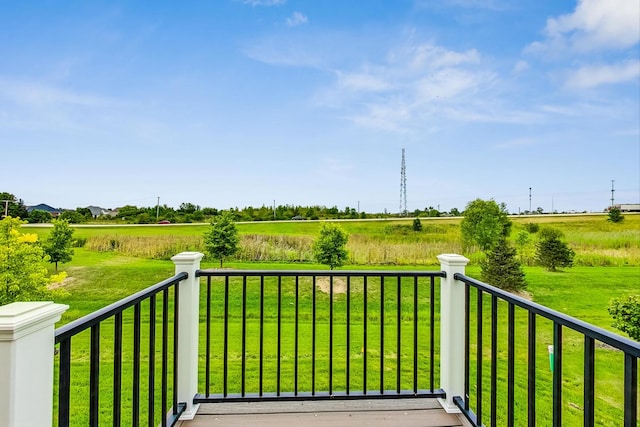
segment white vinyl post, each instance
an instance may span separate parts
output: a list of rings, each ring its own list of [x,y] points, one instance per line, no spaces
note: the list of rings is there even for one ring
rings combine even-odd
[[[195,272],[200,268],[200,264],[203,254],[198,252],[182,252],[171,258],[175,265],[175,273],[187,272],[188,278],[179,283],[178,346],[178,402],[185,402],[187,406],[185,411],[179,419],[184,420],[190,420],[194,418],[200,404],[193,405],[193,397],[197,394],[198,380],[198,352],[199,330],[199,301],[200,281]]]
[[[454,274],[459,273],[465,274],[465,267],[470,260],[460,255],[452,254],[442,254],[437,257],[441,264],[441,269],[446,272],[446,278],[441,278],[441,327],[440,366],[441,387],[446,393],[446,399],[439,399],[441,406],[449,413],[461,412],[455,405],[453,401],[454,396],[464,397],[464,369],[465,345],[464,340],[465,288],[463,283],[454,279]]]
[[[54,326],[69,306],[50,302],[15,302],[0,307],[0,426],[7,427],[38,426],[51,426],[53,414],[54,338]]]

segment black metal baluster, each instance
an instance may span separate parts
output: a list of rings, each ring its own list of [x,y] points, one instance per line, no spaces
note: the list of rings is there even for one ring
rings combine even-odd
[[[247,332],[246,328],[247,306],[247,277],[243,275],[242,294],[242,328],[241,335],[242,333],[241,344],[242,348],[241,352],[242,356],[241,365],[241,396],[244,397],[246,393],[246,336]]]
[[[259,349],[259,395],[262,396],[263,394],[264,368],[264,276],[260,276],[260,326]]]
[[[507,423],[508,427],[513,427],[514,423],[514,412],[515,390],[515,307],[512,303],[508,303],[508,354],[507,358],[508,362],[507,389]]]
[[[277,369],[276,378],[277,384],[276,386],[277,390],[276,394],[280,397],[281,387],[281,341],[282,309],[282,277],[278,275],[277,304]]]
[[[554,360],[553,367],[554,365],[553,378],[553,427],[562,427],[562,325],[555,321],[553,327],[554,335]]]
[[[396,309],[397,313],[396,322],[397,326],[396,355],[396,393],[400,395],[401,387],[401,356],[402,352],[401,345],[401,327],[402,323],[401,312],[401,276],[397,276],[397,282]]]
[[[316,358],[316,276],[312,276],[312,370],[311,374],[312,378],[312,395],[315,395],[315,390]]]
[[[385,363],[384,340],[384,321],[385,309],[384,304],[385,300],[384,291],[384,276],[381,276],[380,279],[380,364],[380,394],[384,394],[385,387],[384,382],[384,367]]]
[[[624,387],[625,391],[624,396],[624,427],[635,427],[637,424],[637,394],[638,390],[637,363],[638,359],[630,354],[625,352],[624,373]]]
[[[497,423],[497,349],[498,341],[497,332],[498,328],[497,324],[498,310],[498,297],[492,294],[491,301],[491,397],[490,402],[491,424],[492,427],[496,427]]]
[[[224,307],[223,334],[224,338],[223,339],[223,397],[228,397],[228,349],[229,327],[229,276],[225,276],[224,303]]]
[[[132,402],[132,423],[134,427],[138,427],[140,420],[140,377],[141,365],[140,361],[141,357],[141,306],[138,302],[134,307],[134,320],[133,331],[134,335],[133,342],[133,379]]]
[[[297,396],[298,394],[298,388],[299,350],[299,276],[296,275],[295,280],[295,315],[294,348],[294,395]]]
[[[334,323],[333,314],[333,291],[334,277],[330,275],[329,280],[329,352],[328,356],[329,360],[329,376],[328,380],[329,384],[329,395],[332,396],[333,394],[333,321]]]
[[[351,348],[351,334],[350,336],[351,328],[351,276],[347,276],[346,290],[347,294],[346,309],[346,394],[349,395],[350,393],[350,370]]]
[[[115,313],[114,322],[114,349],[113,394],[113,426],[120,426],[121,422],[121,402],[122,380],[122,312]]]
[[[59,364],[58,383],[59,381],[58,410],[58,427],[68,427],[70,422],[70,382],[71,366],[70,362],[71,356],[71,339],[70,337],[60,342],[59,351],[60,359]]]
[[[464,393],[465,411],[469,412],[470,404],[470,304],[470,288],[469,284],[465,283],[465,348],[464,377]]]
[[[584,399],[583,403],[584,411],[584,416],[583,423],[584,427],[594,427],[595,412],[594,408],[595,398],[595,343],[594,339],[585,335],[584,348]]]
[[[178,413],[178,370],[179,358],[178,354],[179,342],[179,283],[174,284],[174,312],[173,319],[174,317],[173,334],[173,398],[172,403],[174,416]]]
[[[363,394],[366,395],[368,390],[367,379],[367,355],[368,351],[367,346],[367,336],[368,314],[368,285],[367,281],[368,277],[364,275],[363,288],[363,350]]]
[[[210,389],[211,383],[210,379],[211,369],[211,276],[207,276],[207,284],[206,291],[207,289],[206,302],[206,323],[205,328],[206,328],[205,361],[205,396],[210,396]]]
[[[418,387],[418,343],[419,345],[418,336],[418,304],[419,300],[418,297],[418,277],[414,275],[413,280],[413,325],[413,391],[414,395],[417,395]]]
[[[155,334],[156,318],[156,296],[155,294],[150,297],[149,328],[149,352],[148,383],[148,392],[149,396],[148,403],[148,423],[149,427],[153,427],[156,425],[154,421],[155,415],[155,348],[156,332]]]
[[[477,312],[476,316],[477,330],[477,351],[476,358],[477,356],[476,377],[476,410],[477,424],[482,426],[482,361],[483,339],[482,335],[483,327],[483,292],[478,289],[477,292]]]
[[[435,376],[435,278],[432,276],[430,279],[430,390],[433,391],[434,390]]]
[[[89,422],[90,426],[95,427],[99,426],[99,379],[100,357],[100,324],[98,323],[91,326],[90,372],[90,395]]]
[[[162,368],[161,377],[161,422],[162,427],[166,427],[166,419],[168,399],[168,378],[167,374],[168,370],[168,305],[168,289],[163,289],[162,314],[162,357],[161,364]]]
[[[534,312],[529,311],[528,332],[528,426],[536,426],[536,316]]]

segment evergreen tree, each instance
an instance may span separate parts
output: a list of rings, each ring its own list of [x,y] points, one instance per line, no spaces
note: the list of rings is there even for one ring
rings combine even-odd
[[[413,221],[413,231],[418,232],[422,231],[422,226],[421,222],[419,218],[415,218]]]
[[[555,271],[559,268],[568,267],[572,267],[575,253],[566,243],[561,240],[562,234],[560,231],[552,228],[543,228],[540,232],[540,240],[537,245],[536,259],[540,265],[551,271]]]
[[[624,216],[621,214],[621,210],[619,208],[615,207],[611,207],[609,211],[608,217],[608,221],[616,223],[622,222],[624,220]]]
[[[509,291],[520,291],[525,289],[527,284],[524,278],[525,276],[520,264],[517,259],[515,249],[509,245],[506,239],[502,237],[487,255],[487,258],[481,264],[481,274],[482,280],[491,285]]]
[[[220,269],[223,265],[223,259],[236,253],[238,250],[239,237],[233,216],[230,212],[223,212],[221,215],[217,216],[211,224],[210,229],[204,234],[204,241],[207,252],[214,258],[220,260]]]

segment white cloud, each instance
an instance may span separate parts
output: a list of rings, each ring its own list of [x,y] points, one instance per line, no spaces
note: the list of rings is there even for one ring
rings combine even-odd
[[[585,66],[571,72],[566,81],[565,85],[570,88],[577,89],[581,89],[590,88],[606,84],[611,84],[624,83],[630,81],[637,81],[640,76],[640,61],[630,60],[616,64],[610,64]]]
[[[533,52],[563,50],[568,48],[576,52],[588,52],[603,49],[626,49],[636,44],[640,39],[640,2],[636,0],[580,0],[574,12],[554,18],[549,18],[545,27],[546,40],[533,43],[526,49]]]
[[[244,4],[245,4],[253,6],[277,6],[282,5],[286,3],[286,0],[239,0]]]
[[[292,27],[302,25],[308,22],[308,17],[301,13],[296,11],[292,15],[292,16],[286,19],[287,26]]]
[[[114,101],[107,98],[68,90],[40,83],[0,79],[0,97],[4,97],[9,99],[16,104],[34,107],[46,107],[66,105],[91,106],[95,107],[114,104]]]
[[[499,149],[513,149],[519,147],[533,145],[537,142],[534,138],[522,137],[523,138],[518,138],[500,143],[494,145],[494,148]]]
[[[527,70],[530,66],[529,65],[526,61],[522,60],[518,60],[514,66],[513,71],[516,73],[520,73]]]

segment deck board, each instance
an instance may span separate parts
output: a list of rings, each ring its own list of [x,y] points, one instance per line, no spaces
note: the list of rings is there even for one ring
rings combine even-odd
[[[339,426],[398,427],[456,427],[466,425],[457,414],[447,414],[434,399],[389,399],[379,400],[366,400],[318,401],[274,402],[257,402],[202,404],[195,419],[191,421],[183,421],[177,424],[180,427],[228,426],[233,427],[258,425],[268,427],[282,426],[335,427]]]

